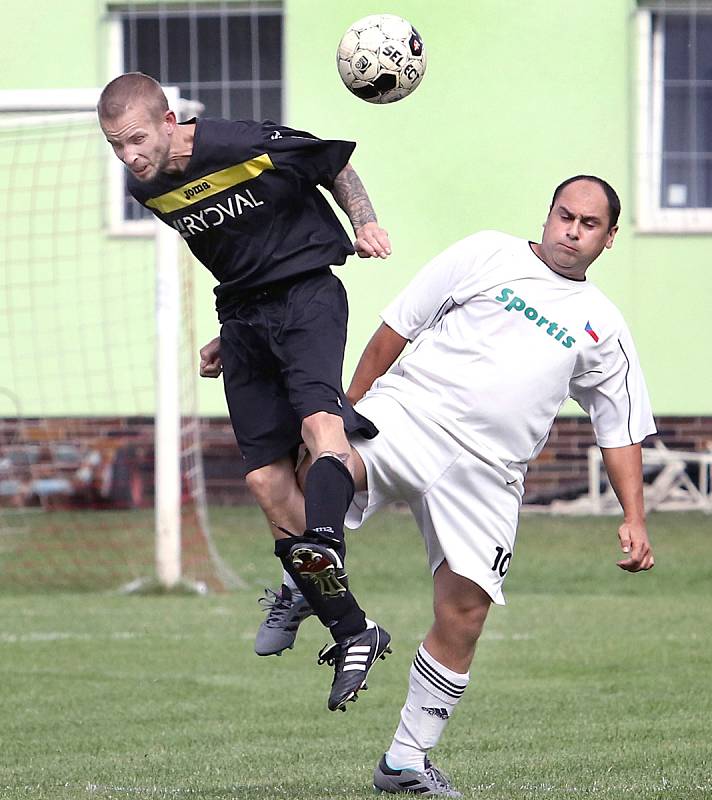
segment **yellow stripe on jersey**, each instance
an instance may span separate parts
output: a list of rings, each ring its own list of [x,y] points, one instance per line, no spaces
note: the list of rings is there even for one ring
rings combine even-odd
[[[145,205],[161,213],[166,214],[189,206],[201,200],[259,176],[263,171],[275,169],[269,155],[264,154],[257,157],[194,180],[169,192],[149,200]]]

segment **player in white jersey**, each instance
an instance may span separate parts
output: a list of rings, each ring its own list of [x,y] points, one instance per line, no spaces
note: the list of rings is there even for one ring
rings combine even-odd
[[[542,450],[560,406],[571,395],[590,416],[610,479],[625,512],[618,533],[624,556],[617,565],[630,572],[650,569],[654,562],[645,526],[640,442],[655,429],[644,381],[630,334],[617,308],[585,278],[589,265],[615,241],[620,204],[615,191],[598,177],[578,176],[556,188],[540,245],[496,232],[477,233],[456,244],[432,260],[382,315],[383,321],[362,356],[347,394],[381,431],[373,440],[351,438],[357,455],[357,493],[346,521],[354,528],[383,504],[394,500],[407,501],[423,534],[433,575],[435,620],[412,663],[408,694],[393,741],[375,771],[374,786],[382,791],[461,796],[427,759],[469,682],[469,665],[491,603],[503,604],[502,584],[512,559],[526,466]],[[408,353],[392,366],[409,342],[413,343]]]
[[[373,783],[378,790],[458,797],[447,777],[427,759],[469,682],[469,667],[491,603],[503,604],[502,584],[511,562],[527,464],[541,452],[558,411],[568,396],[574,397],[591,418],[607,470],[625,513],[618,534],[624,555],[617,565],[630,573],[649,569],[655,564],[645,525],[640,441],[656,431],[642,374],[630,334],[618,310],[586,278],[587,267],[615,240],[620,204],[616,193],[605,181],[593,176],[575,176],[555,189],[540,245],[493,231],[471,235],[432,260],[382,315],[383,322],[364,351],[346,395],[381,431],[373,440],[352,437],[356,493],[346,521],[354,528],[388,501],[407,501],[424,536],[433,577],[435,620],[412,663],[408,695],[392,743],[376,768]],[[292,646],[301,618],[286,615],[272,624],[283,629],[284,648]],[[411,349],[393,366],[410,341]]]

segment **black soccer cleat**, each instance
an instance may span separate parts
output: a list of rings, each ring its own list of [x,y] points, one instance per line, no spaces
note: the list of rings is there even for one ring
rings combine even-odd
[[[314,584],[323,597],[335,597],[345,594],[347,590],[346,575],[343,567],[343,563],[337,552],[329,546],[320,543],[300,542],[292,546],[287,557],[295,570],[302,578]]]
[[[356,700],[359,690],[367,690],[366,681],[370,670],[377,659],[385,659],[386,654],[392,652],[389,646],[391,636],[374,622],[367,620],[367,629],[344,640],[324,647],[320,652],[318,658],[318,664],[326,663],[335,668],[335,673],[328,702],[328,708],[333,711],[337,710],[346,711],[347,702]]]
[[[455,798],[459,798],[463,795],[454,789],[448,777],[432,764],[426,756],[424,768],[422,772],[412,769],[394,770],[387,765],[385,754],[381,759],[374,773],[373,788],[379,792],[416,794],[423,797],[440,796]]]

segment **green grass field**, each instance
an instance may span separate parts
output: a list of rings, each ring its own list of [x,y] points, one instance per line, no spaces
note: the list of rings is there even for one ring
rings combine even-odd
[[[281,658],[260,659],[252,653],[252,637],[262,617],[256,601],[261,585],[274,584],[278,571],[263,523],[253,510],[215,510],[213,528],[221,552],[251,586],[248,590],[213,596],[120,596],[111,594],[33,593],[0,594],[0,799],[289,798],[370,798],[372,769],[391,738],[406,690],[409,663],[431,620],[430,580],[420,539],[408,515],[384,513],[350,539],[351,584],[366,610],[393,634],[394,654],[373,669],[369,690],[343,715],[325,710],[332,670],[316,666],[316,652],[328,640],[316,620],[306,621],[295,649]],[[658,561],[653,573],[630,576],[614,567],[618,556],[615,519],[524,517],[507,584],[508,607],[491,612],[473,667],[470,686],[433,757],[467,797],[500,800],[531,798],[712,798],[712,520],[700,514],[653,515],[649,523]]]

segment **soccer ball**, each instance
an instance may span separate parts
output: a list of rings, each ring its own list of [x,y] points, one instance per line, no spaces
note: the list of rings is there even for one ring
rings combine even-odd
[[[342,80],[348,89],[359,98],[371,103],[383,104],[398,101],[412,92],[422,80],[426,67],[426,55],[421,37],[408,21],[390,14],[370,15],[352,24],[341,39],[337,53],[337,66]]]

